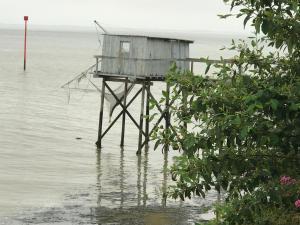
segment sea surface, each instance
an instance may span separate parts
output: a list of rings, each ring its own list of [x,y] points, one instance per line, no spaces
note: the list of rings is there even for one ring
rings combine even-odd
[[[124,149],[119,147],[121,121],[104,137],[102,150],[96,148],[100,100],[100,93],[90,85],[80,86],[82,90],[64,89],[60,86],[68,81],[95,62],[93,55],[100,54],[97,32],[28,31],[28,40],[27,71],[23,72],[23,32],[19,30],[0,29],[0,225],[29,224],[150,224],[156,225],[191,224],[201,219],[206,207],[215,202],[217,197],[215,192],[208,193],[206,200],[195,197],[191,200],[182,201],[169,199],[165,201],[162,194],[172,182],[168,171],[174,156],[180,154],[172,150],[167,154],[163,154],[160,148],[154,152],[152,143],[147,151],[143,151],[141,156],[136,156],[138,132],[134,125],[127,120]],[[223,46],[230,44],[231,36],[219,34],[191,34],[189,38],[197,41],[190,48],[191,57],[204,57],[217,58],[221,56],[230,57],[232,53],[218,50]],[[140,104],[137,100],[129,109],[137,120]],[[152,88],[155,95],[159,97],[163,83]],[[105,126],[109,125],[108,110],[104,111]],[[98,85],[102,84],[100,79],[93,81]]]

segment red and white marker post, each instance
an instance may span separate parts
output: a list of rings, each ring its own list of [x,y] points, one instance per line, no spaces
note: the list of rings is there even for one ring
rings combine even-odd
[[[24,44],[24,72],[26,69],[26,59],[27,45],[27,26],[28,16],[24,16],[25,25],[25,29]]]

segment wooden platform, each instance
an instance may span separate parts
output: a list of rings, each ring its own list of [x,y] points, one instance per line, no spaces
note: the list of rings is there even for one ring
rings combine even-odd
[[[122,82],[123,81],[128,78],[128,82],[133,83],[139,83],[145,81],[165,81],[165,76],[163,75],[142,76],[137,76],[122,74],[113,74],[103,73],[100,71],[95,71],[93,77],[96,78],[105,78],[107,82],[108,81]]]

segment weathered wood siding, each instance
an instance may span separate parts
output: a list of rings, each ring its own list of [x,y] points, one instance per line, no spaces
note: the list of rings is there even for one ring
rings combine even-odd
[[[156,39],[148,38],[147,41],[147,45],[146,58],[151,60],[145,61],[145,74],[146,76],[153,75],[163,75],[168,69],[170,65],[169,59],[171,58],[171,43],[167,40]],[[157,60],[157,59],[161,59],[162,60]],[[150,59],[154,59],[153,61]]]
[[[165,75],[173,62],[169,59],[185,59],[189,57],[189,43],[184,41],[176,40],[168,40],[162,39],[148,38],[147,45],[146,58],[153,59],[160,59],[162,60],[145,61],[145,76],[154,75]],[[176,66],[182,70],[189,70],[189,63],[181,61],[175,61]]]
[[[172,63],[172,59],[185,59],[189,57],[189,42],[178,40],[174,40],[158,38],[144,37],[140,36],[104,35],[102,53],[103,56],[114,57],[116,58],[103,58],[101,64],[101,72],[109,74],[119,74],[137,76],[146,76],[157,75],[162,76],[166,74]],[[130,47],[129,52],[125,54],[122,53],[121,48],[121,42],[130,42]],[[176,65],[183,70],[189,70],[189,62],[176,61]]]
[[[176,41],[178,40],[170,42],[172,43],[172,55],[171,57],[175,59],[184,59],[189,58],[189,43],[181,41]],[[189,70],[189,62],[185,61],[176,61],[176,64],[179,69],[183,71],[185,70]]]
[[[102,54],[104,56],[115,57],[117,58],[103,58],[101,64],[101,70],[103,73],[114,74],[123,74],[128,75],[139,76],[145,74],[144,69],[145,71],[144,60],[130,60],[127,58],[133,58],[144,59],[146,48],[147,37],[118,36],[112,35],[104,35]],[[129,54],[122,54],[121,49],[121,42],[130,42]]]

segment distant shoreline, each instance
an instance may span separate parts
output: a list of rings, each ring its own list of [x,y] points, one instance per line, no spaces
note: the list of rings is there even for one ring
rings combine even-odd
[[[181,29],[175,30],[176,29],[171,30],[165,29],[149,30],[138,28],[113,27],[106,27],[107,30],[112,33],[129,34],[157,35],[165,34],[166,35],[172,36],[175,34],[181,36],[202,36],[221,35],[227,37],[239,37],[244,38],[252,34],[243,30],[245,32],[230,32],[205,30],[185,30]],[[35,25],[29,23],[29,29],[33,31],[42,31],[65,32],[84,32],[95,33],[97,28],[92,24],[89,26],[78,26],[56,25]],[[23,30],[25,25],[19,24],[6,24],[0,23],[0,30]]]
[[[72,26],[62,26],[38,25],[31,25],[29,21],[29,28],[34,31],[59,31],[72,32],[76,32],[80,31],[83,32],[94,32],[95,30],[96,29],[92,26],[90,27]],[[11,30],[22,30],[24,29],[24,25],[18,24],[1,24],[0,22],[0,29]]]

